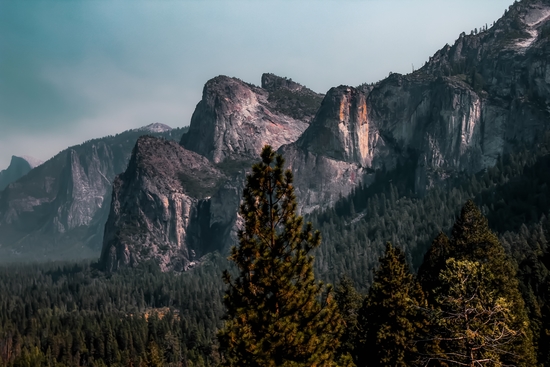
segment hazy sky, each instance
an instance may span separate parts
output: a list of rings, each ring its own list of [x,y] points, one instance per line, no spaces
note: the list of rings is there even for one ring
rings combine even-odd
[[[409,73],[413,65],[418,68],[436,51],[447,43],[452,44],[459,34],[497,20],[514,0],[337,0],[293,1],[131,0],[0,0],[0,169],[6,168],[12,155],[29,155],[45,160],[67,147],[91,139],[157,122],[176,127],[188,125],[195,106],[201,98],[202,87],[208,79],[221,74],[238,77],[259,86],[262,72],[269,72],[288,77],[322,93],[339,84],[355,85],[381,80],[391,72]]]

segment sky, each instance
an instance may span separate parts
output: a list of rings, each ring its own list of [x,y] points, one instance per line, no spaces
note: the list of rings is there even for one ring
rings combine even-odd
[[[25,155],[47,160],[63,149],[89,140],[158,122],[174,127],[188,126],[196,104],[200,101],[204,82],[218,75],[229,75],[259,86],[262,73],[269,72],[290,78],[320,93],[342,84],[355,86],[380,80],[391,72],[408,73],[421,66],[440,48],[455,41],[459,34],[489,24],[501,17],[513,0],[246,0],[0,0],[0,170],[8,166],[12,155]]]

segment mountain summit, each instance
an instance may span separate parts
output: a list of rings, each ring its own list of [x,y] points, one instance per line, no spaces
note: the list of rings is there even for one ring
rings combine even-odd
[[[24,156],[20,157],[16,156],[12,156],[10,164],[7,169],[0,171],[0,191],[4,190],[8,185],[22,177],[28,173],[32,169],[38,166],[44,162],[29,156]]]

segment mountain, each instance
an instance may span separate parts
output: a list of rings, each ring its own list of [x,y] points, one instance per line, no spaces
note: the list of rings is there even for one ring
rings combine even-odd
[[[123,266],[132,266],[146,259],[155,259],[160,265],[162,270],[187,270],[195,258],[195,252],[201,253],[206,245],[205,237],[209,236],[200,220],[208,214],[210,204],[209,195],[216,192],[225,178],[222,172],[204,157],[183,148],[175,142],[147,136],[138,139],[127,169],[124,173],[116,177],[114,182],[111,208],[112,212],[106,225],[104,243],[101,260],[107,270],[113,271]]]
[[[198,104],[192,116],[189,132],[182,137],[181,145],[188,149],[204,156],[217,164],[227,160],[245,160],[256,159],[265,144],[269,144],[276,148],[286,143],[295,141],[307,127],[308,115],[301,113],[302,119],[297,119],[285,113],[286,108],[281,107],[285,103],[279,98],[269,100],[271,95],[280,91],[285,91],[288,95],[286,101],[299,94],[300,89],[296,83],[283,83],[286,79],[263,75],[262,79],[273,92],[244,82],[235,78],[220,76],[209,80],[204,87],[202,99]]]
[[[166,138],[179,140],[185,129],[173,129],[157,133],[139,129],[127,131],[117,135],[93,140],[68,148],[41,165],[35,168],[0,192],[0,261],[25,261],[93,258],[99,256],[105,223],[108,215],[112,183],[116,175],[126,169],[133,148],[139,136],[149,134]]]
[[[319,110],[308,128],[296,142],[282,147],[278,150],[285,158],[288,166],[295,174],[295,189],[299,204],[303,212],[310,212],[316,209],[329,207],[342,196],[347,196],[354,188],[363,182],[367,184],[372,175],[373,159],[384,145],[376,130],[369,125],[367,114],[366,94],[355,88],[344,86],[329,89]]]
[[[245,172],[258,157],[263,146],[268,144],[276,148],[295,141],[308,127],[312,110],[317,110],[323,97],[288,79],[264,73],[261,88],[227,76],[217,76],[205,84],[202,97],[193,114],[188,132],[183,135],[179,146],[156,139],[140,139],[134,150],[128,170],[115,180],[109,217],[104,236],[101,265],[105,270],[115,270],[122,266],[133,266],[142,261],[154,259],[165,269],[185,270],[204,254],[214,250],[226,251],[237,239],[238,209],[245,179]],[[291,116],[286,114],[287,106],[302,106]],[[133,235],[130,228],[138,232],[137,228],[146,229]]]
[[[270,144],[285,156],[287,165],[295,174],[295,187],[301,210],[306,213],[318,209],[330,208],[340,197],[345,197],[360,186],[367,186],[373,182],[377,172],[390,172],[398,168],[413,184],[416,194],[423,195],[431,188],[462,173],[474,173],[495,164],[500,156],[514,150],[520,145],[531,144],[548,128],[550,91],[550,70],[547,66],[550,28],[550,5],[545,1],[524,1],[513,5],[493,27],[469,35],[461,34],[453,46],[447,45],[435,54],[424,67],[409,75],[393,74],[374,85],[364,85],[357,88],[342,86],[330,89],[314,114],[307,101],[316,101],[321,96],[288,79],[264,73],[261,88],[236,79],[221,76],[208,81],[192,118],[189,132],[182,137],[181,144],[184,148],[202,155],[229,177],[231,172],[236,175],[220,186],[232,194],[209,193],[208,198],[223,197],[226,202],[203,217],[196,208],[196,221],[207,224],[208,232],[229,234],[210,242],[210,248],[225,249],[236,241],[237,212],[245,170],[258,156],[262,145]],[[122,227],[125,214],[112,207],[109,222],[118,224],[106,230],[105,239],[112,239]],[[105,240],[104,253],[123,246]],[[120,202],[132,200],[133,193],[120,191]],[[134,201],[138,207],[146,207],[149,199]],[[135,172],[126,172],[124,177],[137,177]],[[199,187],[199,181],[185,184]],[[155,232],[156,239],[162,237],[162,232]],[[196,250],[205,254],[206,248]]]
[[[21,157],[16,156],[12,156],[10,164],[7,169],[0,171],[0,191],[5,189],[9,184],[17,180],[25,175],[32,169],[41,164],[42,162],[32,157],[25,156]]]
[[[394,74],[379,83],[370,93],[367,102],[370,123],[376,126],[391,151],[395,162],[398,157],[407,156],[416,163],[416,191],[421,192],[459,171],[475,172],[495,164],[499,156],[515,149],[519,143],[533,142],[540,133],[548,129],[550,92],[550,70],[547,62],[550,51],[550,4],[546,1],[523,1],[512,5],[504,17],[497,21],[494,26],[477,34],[461,34],[452,47],[447,45],[433,55],[425,66],[413,74],[405,75]]]
[[[134,130],[136,131],[140,131],[148,133],[162,133],[171,131],[173,129],[169,126],[164,124],[158,123],[152,123],[150,124]]]

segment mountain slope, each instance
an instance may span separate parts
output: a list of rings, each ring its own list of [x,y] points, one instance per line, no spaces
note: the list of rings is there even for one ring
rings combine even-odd
[[[217,191],[225,176],[205,158],[180,146],[176,142],[146,136],[138,139],[126,172],[117,176],[114,182],[110,216],[105,227],[104,244],[100,260],[103,268],[111,272],[125,266],[134,266],[146,259],[154,259],[160,266],[162,270],[187,270],[195,257],[195,250],[200,253],[206,234],[201,232],[200,218],[209,207],[209,199],[202,199]],[[200,181],[200,186],[192,184]]]
[[[116,174],[125,170],[137,138],[147,132],[141,131],[128,131],[114,136],[91,140],[83,144],[71,147],[61,152],[0,192],[0,261],[25,261],[98,257],[100,251],[103,231],[108,214],[112,182]],[[174,129],[157,135],[173,139],[179,139],[184,130]]]
[[[7,169],[0,171],[0,191],[4,190],[8,185],[22,177],[26,174],[32,169],[41,164],[42,162],[31,157],[22,157],[12,156],[10,164]]]
[[[297,119],[282,112],[286,108],[281,108],[277,102],[272,103],[268,100],[272,94],[266,89],[257,87],[237,79],[224,76],[219,76],[208,81],[204,87],[202,99],[198,104],[193,114],[190,125],[189,132],[182,137],[181,144],[185,148],[203,155],[217,164],[227,160],[245,160],[256,159],[264,145],[268,144],[276,148],[282,145],[295,141],[307,127],[308,116],[303,114],[303,119]],[[276,77],[271,75],[269,87],[273,84]],[[288,98],[292,99],[295,94],[289,93]],[[283,90],[284,86],[276,89]]]
[[[246,83],[238,79],[221,76],[209,80],[205,85],[202,99],[198,104],[192,118],[188,133],[183,135],[180,147],[153,140],[140,140],[134,151],[131,162],[143,162],[144,169],[137,164],[130,164],[125,172],[116,179],[113,194],[114,198],[104,236],[101,265],[104,270],[115,270],[124,266],[133,266],[143,261],[154,259],[165,270],[185,270],[201,256],[213,250],[227,251],[237,240],[238,209],[245,179],[245,172],[258,157],[263,146],[267,144],[277,147],[295,141],[308,126],[311,103],[320,103],[320,96],[298,84],[271,74],[263,74],[264,89]],[[310,103],[302,107],[293,117],[284,113],[286,107],[300,105],[305,95]],[[141,159],[142,154],[164,162],[158,167]],[[205,179],[217,182],[213,187],[206,186]],[[184,156],[194,164],[182,164]],[[202,177],[198,171],[215,173]],[[131,235],[130,227],[141,234]],[[272,93],[283,92],[270,100]],[[155,176],[155,181],[143,178]],[[173,228],[178,228],[175,236]],[[130,233],[121,237],[120,233]]]

